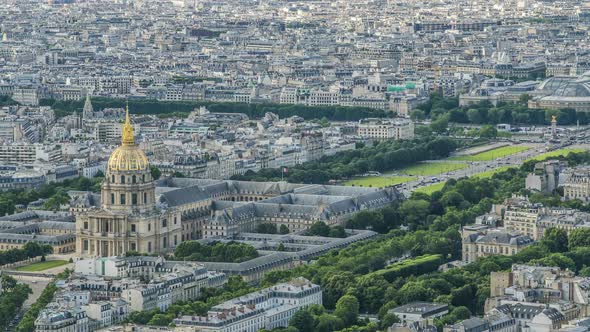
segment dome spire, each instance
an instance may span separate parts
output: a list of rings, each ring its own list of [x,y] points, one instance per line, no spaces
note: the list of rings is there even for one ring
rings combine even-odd
[[[133,127],[130,120],[128,103],[127,102],[126,109],[126,113],[125,122],[122,129],[122,145],[133,145],[135,144]]]

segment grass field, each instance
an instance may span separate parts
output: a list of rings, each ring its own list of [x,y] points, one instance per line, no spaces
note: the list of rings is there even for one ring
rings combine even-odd
[[[345,182],[344,185],[352,186],[371,187],[379,188],[396,185],[402,183],[408,182],[416,179],[415,177],[405,176],[371,176],[369,177],[361,177]]]
[[[493,160],[518,153],[529,149],[529,147],[519,145],[515,146],[507,146],[501,147],[480,153],[473,155],[457,156],[449,158],[449,160],[468,161],[488,161]]]
[[[430,195],[436,191],[441,191],[445,184],[445,182],[442,182],[419,188],[414,191],[422,193],[429,195]]]
[[[410,166],[397,171],[396,173],[406,174],[412,176],[428,176],[439,175],[448,172],[462,169],[468,167],[468,165],[463,163],[421,163],[416,165]]]
[[[50,261],[40,262],[27,265],[19,267],[15,270],[22,271],[32,272],[39,271],[43,271],[52,268],[68,264],[68,261],[62,260],[52,260]]]
[[[562,155],[566,156],[571,153],[582,152],[586,151],[585,149],[579,148],[564,148],[556,150],[540,154],[534,157],[527,159],[527,161],[532,160],[542,160],[547,158],[556,157]]]
[[[495,174],[506,170],[510,168],[517,167],[515,166],[501,166],[503,167],[498,167],[498,168],[483,172],[482,173],[474,174],[473,177],[482,178],[489,178],[493,176]]]

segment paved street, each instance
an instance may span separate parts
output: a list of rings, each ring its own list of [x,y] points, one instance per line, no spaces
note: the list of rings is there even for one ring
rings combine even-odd
[[[501,167],[510,166],[520,166],[526,160],[546,152],[546,144],[536,143],[525,144],[531,147],[530,149],[513,155],[489,161],[469,162],[464,162],[470,165],[466,168],[459,170],[447,172],[436,176],[422,176],[418,179],[414,181],[408,182],[400,186],[401,189],[404,195],[408,196],[415,190],[419,188],[429,186],[435,184],[429,180],[435,177],[441,181],[445,181],[449,179],[456,179],[464,177],[469,177],[479,173],[493,170]],[[590,144],[586,143],[582,143],[565,147],[574,149],[579,148],[590,149]],[[461,161],[436,160],[426,162],[438,163],[445,162],[451,163]]]

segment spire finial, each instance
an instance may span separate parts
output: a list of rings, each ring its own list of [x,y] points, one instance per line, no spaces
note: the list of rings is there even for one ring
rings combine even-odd
[[[127,101],[126,110],[125,122],[122,129],[122,144],[125,145],[133,145],[135,144],[134,137],[134,132],[133,127],[130,120],[129,109],[128,103]]]

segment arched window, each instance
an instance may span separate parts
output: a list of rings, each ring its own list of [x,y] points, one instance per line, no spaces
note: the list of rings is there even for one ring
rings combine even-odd
[[[125,182],[125,176],[123,175],[121,175],[121,183],[124,184]]]
[[[136,182],[136,175],[133,175],[132,178],[132,183],[135,184]]]

